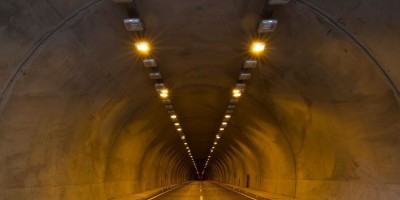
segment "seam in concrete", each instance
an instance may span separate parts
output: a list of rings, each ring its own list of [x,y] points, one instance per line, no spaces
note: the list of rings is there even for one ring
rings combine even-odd
[[[82,14],[83,12],[93,8],[93,7],[97,6],[99,2],[104,1],[102,0],[94,0],[87,3],[60,23],[57,27],[50,31],[49,31],[42,36],[27,55],[22,61],[17,68],[11,78],[6,85],[6,86],[2,92],[0,98],[0,103],[5,103],[3,102],[7,93],[8,93],[16,79],[18,75],[22,70],[22,69],[25,65],[36,52],[53,36],[66,25],[71,21]],[[54,11],[58,12],[57,10]],[[1,111],[1,106],[0,109]]]
[[[378,70],[380,71],[384,78],[387,83],[389,84],[393,91],[395,95],[397,102],[400,103],[400,89],[396,87],[396,85],[382,65],[379,62],[377,58],[375,58],[371,51],[362,43],[351,33],[344,28],[344,27],[337,23],[335,19],[330,16],[329,15],[326,11],[319,8],[310,2],[305,0],[297,0],[297,2],[298,2],[307,8],[313,13],[324,19],[333,25],[340,30],[346,35],[362,49],[377,67]]]

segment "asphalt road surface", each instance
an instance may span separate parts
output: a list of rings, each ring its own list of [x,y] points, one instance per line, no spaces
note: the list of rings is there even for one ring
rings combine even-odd
[[[158,200],[226,200],[249,200],[251,199],[219,186],[212,183],[207,182],[193,182],[172,191],[153,199]]]

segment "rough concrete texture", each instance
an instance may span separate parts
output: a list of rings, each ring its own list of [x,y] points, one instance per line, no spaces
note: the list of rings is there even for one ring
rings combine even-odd
[[[2,0],[0,7],[0,199],[111,199],[189,180],[192,175],[192,165],[140,59],[133,50],[132,43],[136,38],[124,30],[122,20],[127,17],[126,6],[106,0],[88,1],[69,0],[27,1]],[[250,188],[298,199],[400,199],[400,114],[399,99],[400,75],[398,55],[400,51],[400,2],[395,0],[340,0],[335,2],[326,0],[292,0],[289,5],[276,7],[273,17],[280,21],[276,32],[268,36],[268,50],[260,59],[261,64],[253,72],[252,78],[210,162],[208,177],[226,183],[246,187],[248,176]],[[154,46],[153,55],[158,59],[164,79],[171,91],[172,98],[197,162],[204,162],[221,120],[249,44],[255,38],[255,30],[265,1],[231,0],[174,1],[136,0],[146,29],[146,36]]]

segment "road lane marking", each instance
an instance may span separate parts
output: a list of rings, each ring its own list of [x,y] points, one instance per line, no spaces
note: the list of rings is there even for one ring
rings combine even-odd
[[[246,197],[253,200],[258,200],[252,197],[241,193],[226,187],[222,187],[224,188],[232,191]]]
[[[152,200],[160,196],[175,190],[185,185],[186,185],[187,182],[186,182],[181,185],[170,190],[168,190],[160,194],[155,196],[148,199],[146,200]]]

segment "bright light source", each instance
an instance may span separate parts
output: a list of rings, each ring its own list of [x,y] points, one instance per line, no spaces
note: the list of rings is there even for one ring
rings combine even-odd
[[[187,145],[186,141],[184,144],[185,145]]]
[[[178,128],[177,131],[179,131],[179,132],[183,130],[180,128]]]
[[[188,152],[191,152],[189,149]]]
[[[232,90],[233,96],[237,98],[241,96],[241,90],[239,89],[234,89]]]
[[[182,135],[181,138],[183,141],[185,139],[185,135]]]
[[[168,89],[164,88],[165,89],[161,89],[160,94],[161,97],[163,98],[167,98],[168,97],[168,93],[169,93]]]
[[[212,152],[213,152],[213,150],[209,151]]]
[[[170,119],[176,119],[177,117],[178,116],[174,114],[174,115],[169,116],[172,118]]]
[[[216,135],[216,138],[219,139],[220,139],[220,135]]]
[[[177,122],[173,124],[176,126],[178,126],[181,125]]]
[[[241,93],[237,93],[233,94],[234,97],[237,98],[241,96]]]
[[[189,147],[186,147],[186,149],[189,149]]]
[[[258,29],[258,33],[270,33],[275,31],[278,23],[278,20],[270,19],[265,19],[267,20],[262,20],[259,24]]]
[[[236,94],[234,93],[241,93],[240,89],[234,89],[233,88],[232,93]]]
[[[214,145],[212,148],[213,149],[215,149]]]
[[[221,127],[219,130],[222,131],[225,129]]]
[[[139,41],[141,42],[136,42],[135,44],[136,48],[140,53],[144,54],[148,54],[150,50],[150,47],[148,43],[144,41]]]
[[[231,116],[232,115],[225,115],[225,118],[229,119]]]
[[[217,142],[214,142],[214,145],[217,145]]]
[[[222,122],[222,125],[225,126],[227,125],[227,122]]]
[[[261,42],[254,42],[251,47],[251,50],[253,54],[259,54],[263,52],[265,48],[265,43]]]
[[[168,89],[164,88],[165,89],[161,89],[160,93],[163,94],[168,94],[169,93]]]

